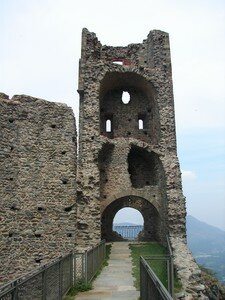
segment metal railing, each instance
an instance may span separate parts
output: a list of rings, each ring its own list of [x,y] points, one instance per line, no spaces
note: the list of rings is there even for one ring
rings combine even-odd
[[[141,299],[174,299],[174,274],[173,255],[168,236],[166,237],[167,243],[167,254],[163,255],[157,255],[141,257],[140,260],[140,273]],[[167,298],[169,294],[170,298]]]
[[[161,282],[147,262],[143,257],[140,257],[140,299],[143,300],[147,300],[151,299],[158,300],[171,300],[173,299],[165,287]]]
[[[119,234],[125,239],[131,240],[135,240],[138,236],[138,235],[143,229],[143,225],[127,226],[121,225],[114,225],[113,228],[113,230],[117,232]]]
[[[90,282],[91,281],[98,271],[104,260],[105,256],[105,242],[103,241],[95,247],[85,252],[85,264],[86,268],[85,275],[86,275],[85,280],[86,282]]]
[[[29,273],[5,285],[0,287],[0,300],[53,300],[61,300],[63,296],[67,293],[70,288],[80,282],[90,282],[101,266],[105,258],[105,242],[103,241],[95,247],[83,253],[70,253],[64,257],[60,257],[48,264],[31,273]],[[92,268],[90,266],[92,262]]]
[[[173,254],[169,238],[170,237],[166,236],[167,244],[167,249],[169,257],[167,271],[168,269],[168,290],[173,298],[174,298],[174,267],[173,258]]]
[[[21,277],[16,280],[11,282],[0,289],[0,299],[3,300],[10,299],[15,300],[20,299],[26,300],[35,299],[39,300],[52,299],[61,299],[64,294],[69,290],[73,283],[73,265],[72,267],[73,259],[73,252],[63,257],[58,258],[49,264],[42,267],[33,272]]]

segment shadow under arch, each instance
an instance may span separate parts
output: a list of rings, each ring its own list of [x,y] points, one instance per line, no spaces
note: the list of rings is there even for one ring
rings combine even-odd
[[[108,205],[102,213],[101,220],[101,227],[102,239],[105,239],[107,241],[111,241],[122,240],[118,236],[113,230],[113,220],[117,212],[121,209],[126,207],[130,207],[138,210],[142,214],[144,221],[144,227],[139,237],[140,240],[147,241],[154,241],[163,242],[162,230],[161,225],[160,216],[158,211],[155,206],[145,199],[137,196],[129,195],[128,196],[122,197],[114,201]]]

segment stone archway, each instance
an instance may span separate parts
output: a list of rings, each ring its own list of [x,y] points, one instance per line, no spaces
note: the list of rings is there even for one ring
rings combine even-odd
[[[113,220],[117,212],[122,208],[127,207],[131,207],[136,209],[142,214],[144,221],[144,227],[143,231],[140,236],[140,239],[145,241],[149,240],[153,240],[161,242],[163,241],[162,231],[159,212],[157,210],[154,205],[145,199],[137,196],[129,195],[117,199],[108,205],[102,213],[101,220],[101,227],[102,239],[105,239],[107,241],[111,241],[120,240],[115,232],[113,232]]]

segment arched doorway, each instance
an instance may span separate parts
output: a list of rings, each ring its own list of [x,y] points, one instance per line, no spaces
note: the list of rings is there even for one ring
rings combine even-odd
[[[120,209],[116,214],[113,220],[113,231],[118,233],[123,239],[130,240],[137,240],[139,236],[139,234],[143,229],[144,220],[142,214],[136,209],[130,207],[127,207]]]
[[[144,222],[143,230],[139,236],[139,239],[145,241],[149,240],[153,240],[161,242],[163,239],[162,235],[162,231],[159,212],[157,210],[154,205],[145,199],[137,196],[130,195],[128,196],[122,197],[114,201],[108,205],[105,209],[102,214],[101,223],[101,227],[102,239],[105,239],[107,241],[112,241],[121,240],[121,237],[117,236],[119,235],[113,231],[113,220],[117,212],[121,209],[125,207],[129,207],[137,209],[143,216]]]

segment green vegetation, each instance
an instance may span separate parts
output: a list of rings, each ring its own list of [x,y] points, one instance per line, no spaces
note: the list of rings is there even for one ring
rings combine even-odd
[[[219,280],[217,279],[215,275],[216,275],[214,271],[205,267],[206,266],[199,265],[200,270],[201,268],[202,273],[202,277],[209,287],[210,286],[217,285],[219,284]]]
[[[145,256],[158,255],[162,255],[166,253],[166,252],[165,248],[161,245],[155,242],[147,242],[149,243],[136,244],[130,245],[132,259],[133,267],[132,271],[135,278],[135,286],[139,291],[140,287],[140,256],[147,257]],[[163,271],[162,261],[154,262],[152,262],[151,266],[155,272],[162,282],[166,280],[166,276]]]
[[[180,293],[178,292],[182,291],[182,287],[183,289],[181,281],[178,279],[176,272],[174,274],[174,292],[176,293]]]
[[[92,289],[92,282],[88,283],[83,282],[85,281],[81,281],[79,282],[69,290],[67,294],[64,298],[64,300],[74,300],[74,296],[80,292],[84,292]],[[106,252],[105,259],[101,267],[96,274],[94,278],[95,279],[100,273],[103,268],[104,267],[108,265],[108,261],[111,251],[112,244],[107,244],[106,247]]]
[[[205,266],[203,267],[208,270],[208,272],[211,272],[213,276],[217,278],[221,283],[225,285],[225,251],[221,252],[217,252],[210,254],[202,255],[197,255],[196,258],[197,263],[201,266]]]
[[[108,262],[111,251],[112,244],[106,244],[106,252],[105,259],[103,263],[102,268],[106,266],[108,266]]]
[[[133,267],[133,275],[135,278],[135,286],[139,291],[140,287],[140,256],[146,257],[150,256],[159,255],[165,255],[166,253],[166,248],[160,244],[155,242],[147,242],[149,243],[136,244],[130,245],[132,259]],[[152,260],[146,259],[146,260],[160,280],[164,285],[167,289],[167,266],[166,261],[160,260]],[[175,276],[175,292],[176,292],[180,291],[182,287],[181,284],[177,278]]]
[[[64,300],[73,300],[75,295],[80,292],[84,292],[92,289],[92,283],[86,283],[83,281],[81,281],[76,284],[76,285],[71,288],[65,297]]]
[[[209,298],[210,299],[225,299],[225,285],[221,284],[219,280],[215,277],[215,273],[214,271],[209,269],[204,266],[199,265],[200,268],[202,272],[201,277],[204,282],[205,286],[206,284],[206,289],[207,295]]]

